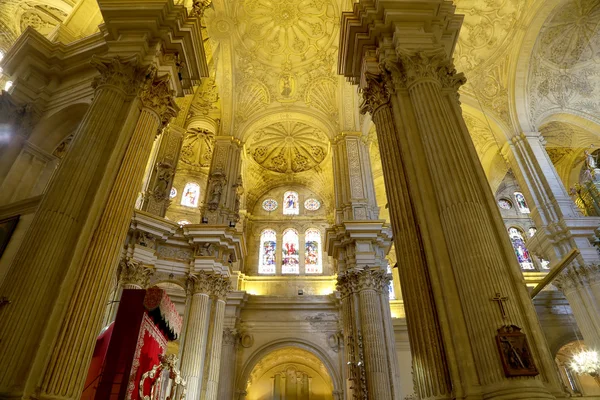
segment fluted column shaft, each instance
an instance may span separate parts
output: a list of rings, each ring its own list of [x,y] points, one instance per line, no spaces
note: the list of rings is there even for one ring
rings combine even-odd
[[[217,400],[217,393],[218,395],[222,349],[223,329],[225,310],[225,299],[221,298],[215,297],[211,319],[210,333],[206,356],[207,363],[205,369],[206,383],[202,398],[204,400]]]
[[[181,374],[187,382],[187,399],[200,399],[200,388],[203,372],[208,333],[211,304],[210,298],[207,293],[200,293],[198,292],[193,294],[190,309],[184,347],[182,354],[181,369]]]
[[[396,252],[403,256],[398,269],[401,284],[412,356],[415,390],[422,399],[432,398],[447,399],[452,398],[452,387],[437,309],[432,291],[432,284],[429,270],[423,249],[423,242],[415,214],[415,210],[410,193],[409,183],[390,104],[387,102],[372,110],[373,120],[376,126],[391,220]]]
[[[482,395],[487,399],[510,399],[553,398],[560,390],[558,378],[534,310],[528,295],[496,205],[462,116],[458,101],[457,89],[464,81],[464,77],[455,71],[442,46],[432,50],[412,52],[396,48],[393,56],[380,59],[386,84],[379,86],[379,99],[366,90],[365,95],[375,116],[380,105],[390,100],[393,121],[399,154],[408,170],[408,195],[423,200],[412,206],[422,243],[418,248],[424,251],[431,280],[424,290],[432,293],[447,359],[453,361],[448,367],[456,397]],[[540,378],[522,378],[518,381],[507,377],[498,358],[498,347],[492,339],[503,325],[517,325],[529,336],[533,358],[540,373]],[[505,304],[506,317],[499,310],[497,304],[491,301],[496,292],[512,299]],[[411,284],[402,284],[409,292],[402,292],[407,303],[413,296]],[[430,387],[425,374],[417,384],[420,396],[421,386]],[[406,275],[400,262],[401,278]],[[393,167],[384,162],[384,171]],[[407,311],[408,325],[413,316]],[[374,83],[374,79],[367,79],[367,85]],[[480,267],[485,265],[485,275]]]
[[[93,101],[79,126],[71,145],[72,149],[62,161],[50,184],[4,283],[0,290],[0,294],[9,298],[13,304],[0,310],[0,361],[3,366],[0,376],[0,394],[12,394],[18,396],[24,392],[32,392],[40,383],[40,372],[55,339],[63,308],[54,310],[58,298],[69,295],[69,290],[56,294],[68,275],[71,279],[79,271],[79,266],[70,266],[79,244],[86,243],[89,238],[94,221],[87,219],[94,207],[100,207],[109,191],[110,174],[105,174],[116,151],[122,154],[124,141],[123,136],[131,132],[131,118],[125,119],[132,111],[125,101],[140,83],[140,71],[133,61],[113,60],[96,63],[102,72]],[[71,382],[66,382],[67,389],[63,392],[75,396]],[[35,377],[31,375],[34,363],[38,363]]]
[[[161,125],[164,111],[157,107],[155,102],[173,104],[172,95],[166,80],[158,79],[140,95],[144,105],[148,96],[152,97],[152,108],[143,105],[137,123],[118,171],[106,205],[84,256],[80,267],[81,271],[47,369],[42,387],[43,393],[52,396],[71,398],[77,398],[83,389],[87,372],[87,367],[91,358],[103,315],[104,305],[109,294],[111,279],[117,267],[122,245],[126,237],[139,187],[142,181],[146,162],[151,152],[152,144]],[[123,282],[137,288],[141,286],[138,278]]]
[[[386,339],[383,307],[389,307],[389,302],[383,303],[382,291],[386,290],[390,278],[385,271],[377,269],[352,269],[339,274],[337,287],[342,297],[342,320],[347,351],[348,368],[346,372],[347,388],[354,387],[347,392],[347,398],[389,400],[400,400],[400,394],[395,389],[394,374],[389,360],[395,361],[395,356],[389,354],[388,342]]]
[[[220,400],[233,400],[236,368],[236,358],[238,334],[235,330],[229,328],[225,328],[223,334],[222,350],[220,372],[218,395],[217,398]]]

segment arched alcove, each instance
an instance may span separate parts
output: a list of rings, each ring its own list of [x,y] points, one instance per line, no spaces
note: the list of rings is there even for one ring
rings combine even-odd
[[[276,342],[271,343],[259,349],[250,357],[238,379],[238,389],[247,392],[246,400],[296,399],[327,400],[332,400],[334,392],[340,390],[340,384],[338,375],[333,368],[333,365],[326,355],[309,343],[303,341],[282,339]]]

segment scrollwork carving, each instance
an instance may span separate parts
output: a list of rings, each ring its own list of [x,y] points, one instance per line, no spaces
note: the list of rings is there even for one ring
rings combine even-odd
[[[105,86],[112,86],[117,88],[129,95],[136,95],[146,81],[154,79],[156,72],[156,67],[152,65],[150,66],[140,66],[137,57],[122,58],[118,56],[110,58],[105,58],[93,56],[91,62],[92,66],[96,67],[101,74],[93,80],[92,86],[95,90]]]
[[[442,88],[457,90],[466,83],[466,79],[463,73],[457,73],[456,69],[443,48],[439,48],[434,50],[428,51],[408,52],[402,49],[396,49],[401,69],[405,76],[408,87],[419,81],[427,79],[431,79],[439,82]]]
[[[153,272],[153,270],[136,261],[129,257],[126,257],[120,261],[118,269],[119,282],[123,285],[133,285],[145,288],[148,286],[150,278]]]
[[[363,104],[361,105],[360,112],[364,114],[368,112],[372,115],[381,107],[388,104],[391,96],[383,76],[369,73],[365,74],[366,85],[362,90],[363,100]]]
[[[160,130],[173,118],[177,115],[179,108],[173,99],[174,91],[170,89],[168,74],[160,77],[155,77],[151,80],[148,80],[140,94],[140,98],[143,106],[152,110],[158,115],[161,123],[159,130]]]

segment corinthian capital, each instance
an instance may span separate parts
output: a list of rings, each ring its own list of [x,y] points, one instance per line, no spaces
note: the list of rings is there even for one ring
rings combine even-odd
[[[353,293],[357,293],[364,290],[369,290],[382,291],[387,290],[391,277],[386,271],[379,269],[364,269],[362,270],[350,270],[339,274],[336,287],[343,297],[345,297]]]
[[[110,58],[104,58],[93,56],[90,63],[99,70],[100,76],[96,77],[91,86],[96,89],[105,86],[110,86],[118,88],[128,95],[136,95],[147,79],[153,79],[157,69],[153,66],[140,66],[137,57],[122,58],[118,56]]]
[[[143,106],[150,109],[156,113],[161,121],[161,125],[160,129],[170,121],[174,117],[178,114],[179,108],[173,99],[174,93],[170,88],[168,74],[160,77],[155,77],[151,80],[148,80],[141,91],[140,96]]]
[[[133,285],[142,288],[146,288],[148,284],[153,271],[149,268],[138,262],[128,257],[120,261],[118,270],[119,282],[123,285]]]
[[[457,72],[452,62],[442,47],[434,50],[412,52],[401,49],[397,49],[398,61],[404,74],[408,87],[419,81],[428,79],[432,79],[439,82],[443,88],[458,90],[466,81],[464,74]]]
[[[360,110],[363,114],[368,112],[372,115],[382,106],[388,104],[390,97],[390,93],[387,88],[384,76],[367,73],[365,75],[366,84],[362,91],[363,99],[363,103]]]
[[[211,290],[211,294],[221,300],[224,300],[229,292],[232,290],[230,279],[228,277],[220,275],[213,275],[212,278]]]

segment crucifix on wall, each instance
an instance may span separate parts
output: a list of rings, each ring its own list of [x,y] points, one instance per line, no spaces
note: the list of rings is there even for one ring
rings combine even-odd
[[[507,315],[504,303],[504,302],[509,300],[507,296],[502,296],[501,293],[496,293],[494,297],[489,300],[497,302],[503,319],[507,319]]]

